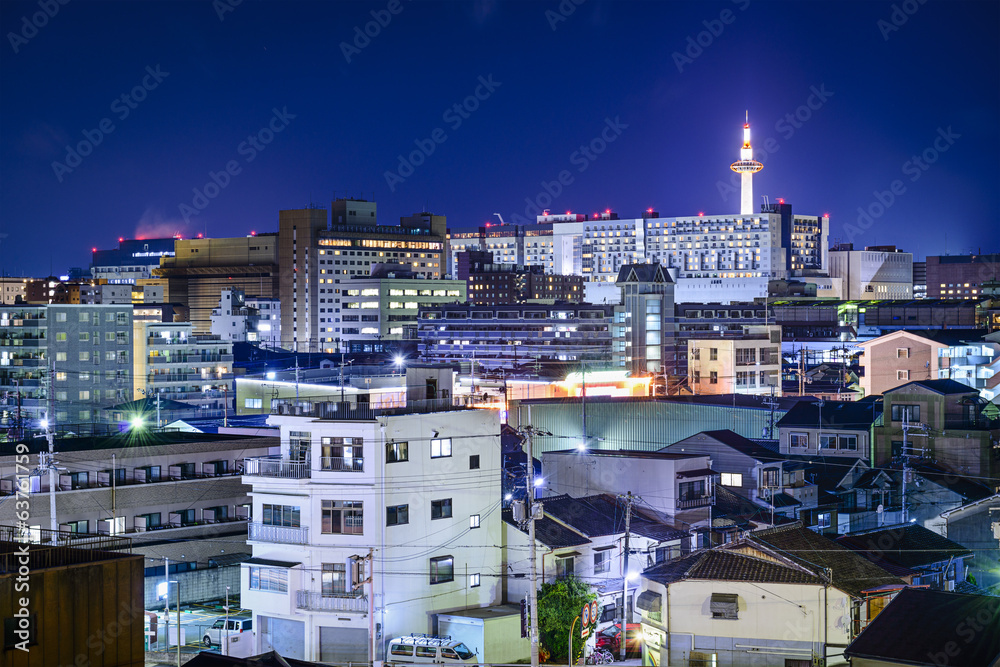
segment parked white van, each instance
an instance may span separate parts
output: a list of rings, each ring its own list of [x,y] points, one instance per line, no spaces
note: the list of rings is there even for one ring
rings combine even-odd
[[[221,645],[223,636],[233,635],[252,630],[252,619],[247,617],[230,617],[228,620],[228,626],[226,619],[219,619],[210,627],[206,629],[201,642],[207,647],[214,645]]]
[[[479,663],[476,654],[467,647],[464,643],[454,640],[449,636],[438,636],[419,634],[410,635],[393,639],[389,642],[386,659],[387,664],[432,663],[454,664]]]

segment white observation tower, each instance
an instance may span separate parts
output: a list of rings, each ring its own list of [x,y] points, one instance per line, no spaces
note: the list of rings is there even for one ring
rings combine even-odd
[[[743,143],[740,152],[740,160],[731,164],[731,169],[735,172],[741,174],[741,215],[753,215],[753,189],[752,182],[753,174],[763,169],[763,164],[753,159],[753,152],[750,141],[750,131],[747,111],[746,121],[743,127]]]

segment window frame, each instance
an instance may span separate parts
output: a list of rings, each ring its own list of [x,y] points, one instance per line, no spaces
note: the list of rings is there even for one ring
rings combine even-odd
[[[386,506],[386,526],[406,525],[409,523],[408,518],[408,504]],[[390,521],[390,514],[392,515],[394,520]],[[402,513],[402,520],[400,520],[400,516]]]
[[[408,462],[408,441],[393,441],[386,443],[386,463],[404,462]]]
[[[445,458],[452,457],[453,452],[452,439],[450,438],[434,438],[430,440],[430,458],[434,459],[439,458]],[[448,453],[444,453],[446,449]]]
[[[453,518],[453,507],[452,498],[431,500],[431,520]],[[434,516],[436,512],[439,516]],[[444,513],[447,508],[447,514]]]
[[[430,585],[452,582],[454,581],[454,574],[455,568],[454,557],[450,555],[431,558],[429,563]]]

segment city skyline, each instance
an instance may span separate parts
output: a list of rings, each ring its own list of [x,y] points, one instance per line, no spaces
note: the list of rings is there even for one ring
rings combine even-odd
[[[831,216],[830,242],[900,246],[916,255],[996,251],[998,204],[985,195],[996,182],[991,160],[1000,146],[1000,68],[995,33],[1000,11],[994,3],[785,3],[740,1],[715,3],[495,2],[255,3],[218,0],[213,3],[53,3],[4,3],[0,142],[3,188],[0,216],[0,273],[35,276],[87,264],[91,248],[113,248],[120,236],[236,236],[277,230],[278,212],[351,196],[376,200],[384,224],[423,209],[446,216],[451,230],[470,230],[501,215],[509,222],[533,221],[534,209],[588,214],[609,208],[628,219],[651,207],[663,216],[734,214],[740,209],[739,176],[728,169],[739,153],[744,115],[748,110],[755,158],[766,166],[755,178],[755,208],[765,196],[792,202],[796,213]],[[95,41],[113,46],[101,51],[90,49]]]

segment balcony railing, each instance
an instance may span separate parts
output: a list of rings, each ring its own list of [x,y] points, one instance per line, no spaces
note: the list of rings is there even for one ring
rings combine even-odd
[[[324,595],[314,591],[298,590],[296,597],[296,608],[317,611],[367,613],[369,609],[369,604],[367,596],[361,595],[346,594]]]
[[[714,504],[714,498],[711,496],[703,496],[694,498],[680,499],[677,502],[677,509],[689,509],[709,506]]]
[[[267,457],[245,459],[245,475],[289,479],[303,479],[310,478],[311,472],[309,461],[301,461]]]
[[[363,458],[357,457],[321,457],[321,468],[325,471],[350,472],[364,472],[364,467]]]
[[[248,539],[254,541],[259,541],[286,544],[294,544],[303,545],[308,544],[308,527],[303,526],[299,527],[267,525],[256,522],[249,522]]]

